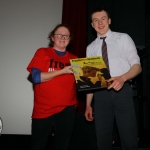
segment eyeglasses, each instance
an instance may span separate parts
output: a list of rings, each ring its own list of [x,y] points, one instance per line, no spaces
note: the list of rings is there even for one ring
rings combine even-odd
[[[62,39],[62,37],[67,40],[70,38],[70,35],[66,35],[58,34],[53,34],[56,35],[57,38]]]

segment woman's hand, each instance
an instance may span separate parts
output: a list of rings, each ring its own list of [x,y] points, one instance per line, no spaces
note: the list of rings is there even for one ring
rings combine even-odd
[[[73,72],[72,66],[68,66],[64,67],[61,71],[64,73],[62,74],[72,74]]]

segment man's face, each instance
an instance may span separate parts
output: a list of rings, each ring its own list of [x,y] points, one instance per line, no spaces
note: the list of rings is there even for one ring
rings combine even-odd
[[[102,12],[97,12],[92,15],[92,23],[91,24],[92,26],[96,31],[99,36],[105,37],[105,36],[109,29],[109,24],[111,23],[111,19],[109,18],[108,17],[107,13],[104,11],[100,11]]]

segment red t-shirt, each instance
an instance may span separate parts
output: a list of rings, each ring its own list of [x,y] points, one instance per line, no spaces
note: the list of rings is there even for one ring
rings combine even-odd
[[[45,118],[57,113],[61,111],[67,106],[77,105],[76,90],[76,85],[75,80],[73,74],[65,74],[56,77],[46,82],[43,82],[35,85],[34,92],[34,106],[32,116],[32,118]],[[41,48],[36,51],[36,52],[34,56],[28,66],[27,69],[30,73],[32,73],[31,68],[35,68],[39,69],[43,72],[48,72],[62,69],[66,66],[70,65],[70,59],[77,58],[77,57],[72,54],[68,52],[63,56],[58,56],[54,50],[53,48]]]

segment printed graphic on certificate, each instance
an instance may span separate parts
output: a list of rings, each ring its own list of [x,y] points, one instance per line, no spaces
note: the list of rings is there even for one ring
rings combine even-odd
[[[71,66],[73,66],[74,77],[75,77],[77,87],[79,91],[85,90],[89,90],[101,88],[106,88],[112,83],[108,83],[107,80],[111,78],[110,74],[104,62],[102,57],[100,56],[96,56],[94,57],[80,58],[74,59],[70,59]]]

